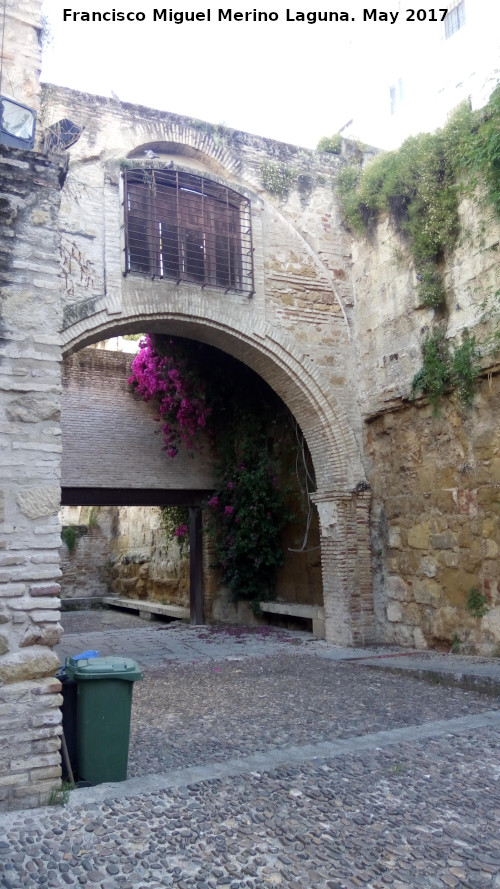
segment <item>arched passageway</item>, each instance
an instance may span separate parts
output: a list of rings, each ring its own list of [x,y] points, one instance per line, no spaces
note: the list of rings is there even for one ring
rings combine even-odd
[[[356,441],[342,410],[332,397],[325,397],[319,369],[296,357],[293,343],[287,343],[285,336],[274,331],[248,331],[235,314],[225,326],[211,317],[179,317],[167,312],[148,314],[138,310],[130,317],[111,322],[99,313],[81,320],[64,331],[66,355],[72,356],[87,345],[104,338],[120,334],[148,330],[195,339],[213,345],[244,362],[261,376],[280,397],[293,414],[303,432],[311,454],[317,481],[317,492],[312,496],[318,509],[321,529],[321,556],[327,639],[344,644],[369,641],[373,627],[373,610],[371,601],[368,536],[368,515],[369,493],[365,484]],[[101,477],[95,488],[139,488],[139,482],[120,475],[120,468],[126,465],[127,440],[123,437],[124,458],[117,453],[114,463],[118,473],[106,485]],[[72,488],[65,462],[71,456],[69,451],[63,452],[63,490]],[[101,432],[100,451],[109,453],[110,445],[106,441],[106,423]],[[207,490],[207,483],[197,488]]]

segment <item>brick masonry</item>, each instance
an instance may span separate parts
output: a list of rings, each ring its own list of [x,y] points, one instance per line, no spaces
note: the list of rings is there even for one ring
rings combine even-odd
[[[59,242],[57,226],[61,182],[66,164],[32,152],[2,149],[0,153],[0,224],[2,239],[0,274],[0,325],[2,341],[0,372],[2,411],[0,434],[0,806],[37,804],[59,780],[60,683],[53,678],[59,661],[52,649],[63,631],[59,623],[59,526],[58,517],[61,455],[60,432],[60,327],[62,317],[59,286]]]

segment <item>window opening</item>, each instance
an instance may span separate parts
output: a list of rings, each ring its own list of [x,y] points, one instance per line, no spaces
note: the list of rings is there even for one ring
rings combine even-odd
[[[444,21],[445,33],[445,38],[448,39],[455,33],[465,25],[465,0],[455,0],[455,3],[451,4]]]
[[[253,294],[253,255],[250,213],[250,201],[240,194],[203,176],[175,171],[139,168],[125,171],[125,197],[126,271],[192,283]]]

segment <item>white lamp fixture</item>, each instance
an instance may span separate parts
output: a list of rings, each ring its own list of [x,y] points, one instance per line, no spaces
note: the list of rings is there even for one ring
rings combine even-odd
[[[30,150],[34,148],[35,134],[36,112],[31,108],[6,97],[0,95],[0,143],[9,147],[22,148]]]

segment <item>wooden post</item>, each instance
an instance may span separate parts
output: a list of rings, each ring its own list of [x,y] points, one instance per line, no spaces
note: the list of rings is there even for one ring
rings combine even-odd
[[[189,507],[190,562],[190,625],[204,624],[204,603],[202,557],[202,511],[200,506]]]

